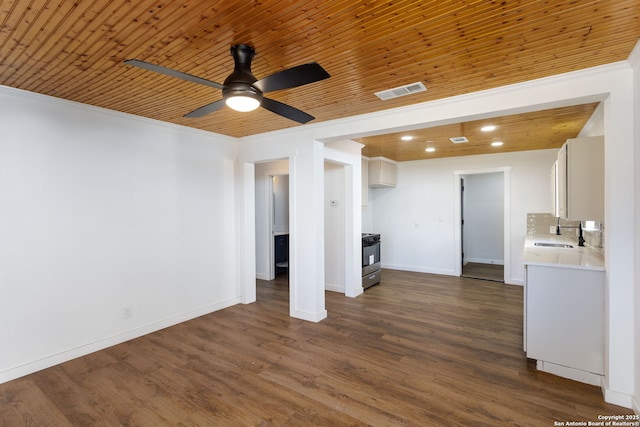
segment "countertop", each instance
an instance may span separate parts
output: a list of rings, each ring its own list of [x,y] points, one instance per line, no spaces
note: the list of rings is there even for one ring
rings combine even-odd
[[[528,235],[525,240],[523,255],[523,261],[525,265],[547,266],[603,271],[605,270],[604,255],[596,249],[589,247],[579,247],[576,238],[573,239],[561,236],[547,235]],[[573,245],[573,248],[561,248],[534,246],[534,242],[561,243]]]

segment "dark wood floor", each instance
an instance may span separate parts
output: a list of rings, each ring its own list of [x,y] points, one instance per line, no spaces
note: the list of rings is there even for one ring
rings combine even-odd
[[[522,288],[488,281],[385,270],[382,283],[354,299],[329,291],[325,302],[330,317],[317,324],[288,317],[288,292],[286,279],[258,283],[258,301],[250,305],[237,305],[25,377],[0,386],[0,426],[42,425],[55,426],[308,426],[370,425],[375,426],[553,426],[555,421],[596,421],[599,414],[632,414],[629,410],[605,403],[598,388],[535,371],[535,363],[526,359],[522,351]]]
[[[500,282],[504,282],[504,266],[497,264],[489,264],[469,262],[463,266],[462,273],[463,277],[496,281]]]

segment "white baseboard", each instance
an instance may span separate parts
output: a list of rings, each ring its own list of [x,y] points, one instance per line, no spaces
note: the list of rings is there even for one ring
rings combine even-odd
[[[325,285],[325,290],[329,291],[336,292],[344,294],[345,292],[345,288],[343,285],[339,285],[327,283]]]
[[[215,304],[207,306],[140,327],[109,337],[90,343],[85,344],[62,352],[44,357],[40,359],[7,369],[0,372],[0,384],[25,376],[30,374],[68,361],[142,336],[204,315],[241,303],[240,297],[232,299]]]
[[[420,267],[402,265],[390,264],[382,264],[381,267],[385,269],[416,272],[442,275],[455,276],[455,272],[453,270],[435,269],[431,269]]]
[[[290,312],[290,316],[300,319],[317,323],[326,318],[327,316],[327,310],[322,310],[316,313],[312,313],[299,310],[291,309]]]
[[[264,273],[256,273],[256,279],[268,281],[270,280],[269,275]]]
[[[465,264],[469,262],[485,264],[504,265],[504,260],[485,259],[481,258],[465,258],[466,261]]]
[[[634,396],[624,393],[610,389],[607,380],[604,376],[600,385],[601,387],[605,402],[631,409],[633,409],[636,414],[640,415],[640,407],[637,400]]]
[[[597,386],[601,386],[602,382],[602,375],[595,374],[590,372],[584,371],[577,369],[559,365],[552,363],[538,360],[536,365],[538,370],[553,374],[565,378]]]
[[[634,409],[635,413],[640,415],[638,411],[639,407],[633,408],[633,405],[633,397],[630,395],[616,391],[611,390],[607,388],[603,388],[603,393],[605,402],[616,405],[631,409]]]

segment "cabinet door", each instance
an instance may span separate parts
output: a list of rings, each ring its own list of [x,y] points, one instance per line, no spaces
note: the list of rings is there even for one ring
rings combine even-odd
[[[396,181],[397,169],[396,165],[391,163],[385,162],[381,162],[380,177],[380,181],[384,184],[390,186],[396,186]]]
[[[563,218],[567,218],[567,203],[568,205],[567,196],[567,145],[566,142],[559,151],[557,161],[557,167],[556,171],[557,175],[557,216]]]
[[[396,182],[397,168],[396,164],[385,160],[375,159],[377,160],[369,160],[369,187],[373,188],[384,187],[396,187]]]
[[[604,272],[555,267],[535,266],[528,265],[526,271],[526,341],[527,357],[601,375],[604,369]]]
[[[567,140],[567,204],[566,215],[568,219],[577,220],[585,220],[604,221],[604,137],[586,137]]]
[[[552,165],[550,172],[550,212],[552,216],[559,216],[558,209],[558,192],[557,167],[558,161],[557,163],[557,159]]]

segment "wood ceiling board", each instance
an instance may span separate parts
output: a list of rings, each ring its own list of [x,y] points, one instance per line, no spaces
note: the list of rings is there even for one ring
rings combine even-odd
[[[399,162],[415,160],[533,150],[559,148],[569,138],[575,138],[590,118],[598,104],[588,104],[486,119],[403,132],[354,139],[365,145],[361,153],[367,157],[385,157]],[[469,143],[454,144],[448,138],[465,136]],[[496,130],[489,132],[481,132],[480,127],[490,124],[497,126]],[[497,147],[490,146],[492,141],[503,141],[504,145]],[[415,138],[410,141],[401,141],[402,135],[410,135]],[[424,152],[426,147],[434,147],[437,151],[430,153]]]
[[[633,0],[529,2],[519,1],[497,3],[475,0],[452,2],[399,0],[393,3],[377,1],[359,2],[340,0],[301,3],[284,0],[245,1],[133,2],[124,0],[71,2],[59,0],[1,0],[0,5],[0,84],[237,137],[300,125],[263,110],[242,115],[224,109],[201,119],[185,119],[181,116],[221,97],[220,91],[128,66],[122,61],[136,58],[222,83],[234,67],[228,48],[235,43],[250,43],[257,49],[252,71],[258,79],[296,65],[317,60],[331,75],[330,79],[294,89],[276,92],[268,96],[314,115],[319,122],[445,98],[626,59],[640,36],[640,2]],[[373,93],[419,81],[423,82],[429,91],[386,101],[379,100]]]

